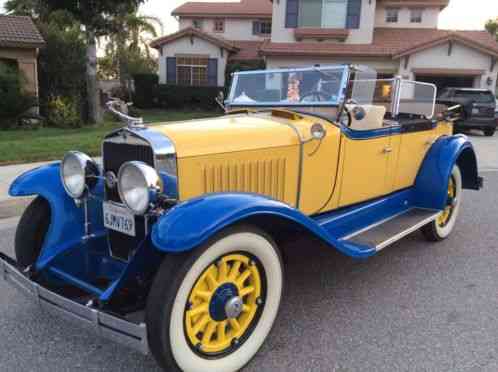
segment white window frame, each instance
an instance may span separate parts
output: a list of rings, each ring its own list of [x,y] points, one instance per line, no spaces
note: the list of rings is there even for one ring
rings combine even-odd
[[[388,23],[398,23],[399,21],[399,17],[400,9],[395,7],[389,7],[385,9],[385,22]]]
[[[414,23],[418,24],[423,23],[423,17],[424,9],[422,8],[414,8],[410,10],[410,23]]]
[[[203,86],[201,85],[194,85],[194,68],[204,68],[206,71],[206,84],[205,86],[209,86],[208,68],[208,64],[204,65],[186,64],[182,64],[178,63],[179,59],[184,58],[200,58],[205,59],[209,57],[201,56],[177,56],[175,57],[177,62],[176,67],[176,73],[177,85],[181,85],[179,83],[180,74],[179,73],[179,68],[181,67],[185,67],[190,68],[190,85],[185,85],[187,86],[192,87]]]

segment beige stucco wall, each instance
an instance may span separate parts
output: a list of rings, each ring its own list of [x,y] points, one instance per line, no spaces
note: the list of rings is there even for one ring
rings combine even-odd
[[[224,49],[222,54],[220,47],[212,44],[202,39],[196,37],[192,37],[193,43],[192,45],[190,37],[184,37],[168,44],[162,47],[162,55],[159,56],[159,75],[161,84],[165,84],[167,80],[166,61],[166,57],[174,57],[178,55],[200,55],[218,59],[218,86],[224,86],[225,82],[225,71],[227,62],[228,52]]]
[[[491,56],[454,41],[451,56],[448,56],[448,43],[411,55],[406,68],[404,59],[401,60],[399,74],[406,78],[413,79],[416,77],[412,70],[421,69],[448,69],[448,71],[455,70],[484,70],[483,74],[475,77],[474,88],[485,88],[495,91],[498,71],[498,64],[491,72]],[[488,86],[487,81],[489,76],[492,80],[492,84]]]
[[[437,28],[439,17],[440,10],[436,7],[424,8],[422,19],[422,23],[410,23],[410,8],[400,8],[399,14],[399,18],[397,23],[386,23],[386,17],[385,8],[382,4],[378,4],[376,11],[375,18],[375,27],[402,28]]]
[[[255,35],[253,33],[253,19],[225,19],[225,32],[214,32],[214,19],[204,18],[203,23],[202,31],[213,35],[231,40],[258,41],[263,40],[267,36]],[[190,18],[180,18],[180,29],[188,28],[193,26],[193,20]]]
[[[346,43],[358,44],[371,43],[373,39],[373,30],[375,22],[375,18],[376,0],[362,0],[362,11],[360,24],[360,28],[350,30],[350,36],[347,38]],[[295,42],[294,29],[289,28],[285,28],[286,10],[287,4],[287,0],[282,0],[278,1],[273,1],[273,14],[272,37],[272,42]]]
[[[7,48],[0,47],[0,59],[7,59],[16,60],[19,68],[23,75],[25,80],[25,88],[28,92],[37,96],[38,94],[38,85],[37,62],[37,56],[38,52],[37,49]]]

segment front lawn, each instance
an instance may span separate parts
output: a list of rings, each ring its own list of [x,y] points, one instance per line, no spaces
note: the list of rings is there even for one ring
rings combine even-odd
[[[103,137],[111,131],[124,125],[110,121],[106,121],[104,125],[87,127],[76,129],[43,128],[38,130],[16,130],[0,131],[0,165],[12,164],[61,159],[66,151],[73,150],[81,151],[93,156],[99,156],[101,151],[101,142]],[[149,110],[143,112],[144,121],[153,123],[178,121],[216,116],[219,112],[192,112]]]

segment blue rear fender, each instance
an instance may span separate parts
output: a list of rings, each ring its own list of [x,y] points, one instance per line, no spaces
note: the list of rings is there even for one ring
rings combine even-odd
[[[77,207],[73,199],[68,196],[62,184],[60,177],[60,163],[55,163],[31,170],[18,177],[10,186],[9,193],[12,197],[31,196],[38,195],[47,200],[51,209],[51,223],[43,244],[40,256],[36,264],[38,270],[42,269],[55,257],[67,249],[81,242],[81,238],[84,234],[84,215],[83,208]],[[100,201],[90,199],[88,203],[92,232],[96,235],[104,235],[104,230],[102,223],[102,210]],[[92,191],[93,195],[103,195],[103,185],[101,180]]]
[[[472,144],[465,135],[443,136],[434,143],[426,156],[416,179],[414,191],[417,206],[424,208],[437,209],[443,209],[446,205],[448,184],[451,173],[455,164],[459,166],[462,174],[462,186],[466,189],[479,190],[481,186],[481,181],[478,174],[477,158]]]

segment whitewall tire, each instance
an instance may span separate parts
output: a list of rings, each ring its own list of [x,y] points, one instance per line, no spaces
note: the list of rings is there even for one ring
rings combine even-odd
[[[448,184],[448,205],[443,212],[441,212],[437,219],[420,229],[428,241],[440,241],[446,239],[452,232],[455,226],[458,216],[462,200],[462,179],[461,172],[458,166],[456,164],[452,171]]]
[[[252,359],[262,345],[271,330],[278,313],[283,291],[283,268],[281,256],[273,241],[263,231],[246,226],[230,229],[206,245],[186,254],[166,256],[152,285],[147,304],[147,321],[149,345],[153,355],[161,366],[167,371],[178,370],[189,372],[230,372],[239,370]]]

